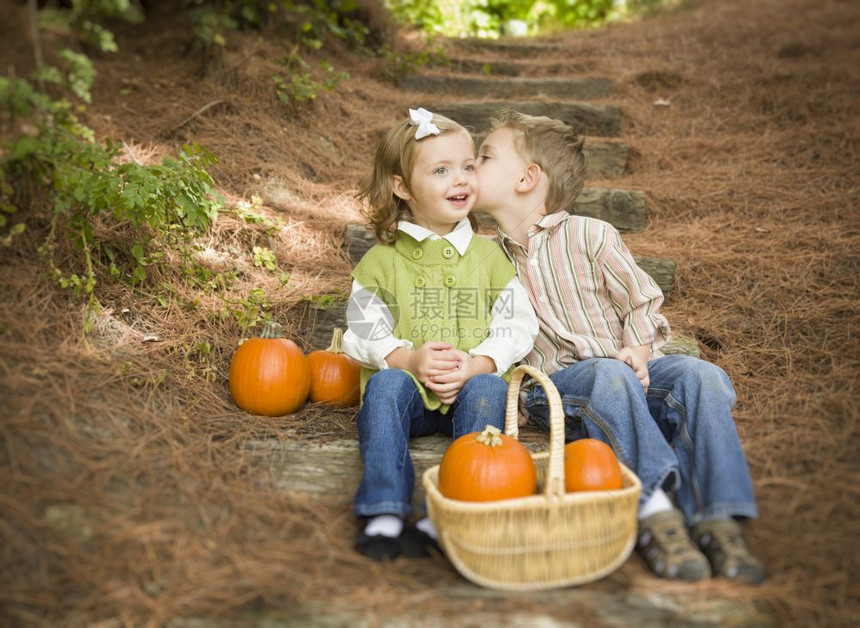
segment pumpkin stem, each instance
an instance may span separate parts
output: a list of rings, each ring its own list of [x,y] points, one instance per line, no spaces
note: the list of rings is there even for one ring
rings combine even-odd
[[[331,344],[327,350],[328,352],[336,354],[340,354],[344,353],[343,348],[343,330],[340,328],[334,328],[333,331]]]
[[[274,321],[266,321],[264,324],[263,329],[260,335],[261,338],[268,339],[279,338],[283,337],[282,330],[283,330],[282,325]]]
[[[487,425],[479,436],[476,437],[476,441],[491,447],[498,447],[502,445],[502,440],[500,437],[501,431],[497,428],[491,425]]]

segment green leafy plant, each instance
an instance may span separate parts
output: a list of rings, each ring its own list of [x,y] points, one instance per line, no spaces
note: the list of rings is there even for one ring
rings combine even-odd
[[[439,3],[432,3],[419,0],[385,0],[385,4],[395,18],[402,23],[412,25],[429,33],[448,34],[444,24],[452,12],[449,7],[444,7]]]
[[[288,105],[314,100],[321,91],[332,91],[339,82],[349,78],[349,74],[345,71],[337,72],[328,60],[320,61],[317,72],[298,54],[297,50],[293,50],[282,62],[287,71],[286,75],[277,74],[272,77],[279,100]],[[316,78],[321,73],[321,79]]]
[[[197,377],[201,377],[206,381],[214,381],[219,377],[217,369],[212,361],[212,345],[207,341],[200,341],[184,347],[185,361],[186,380],[191,381]]]
[[[144,13],[139,3],[128,0],[75,0],[70,7],[54,9],[50,8],[42,10],[38,16],[41,29],[57,32],[74,34],[78,39],[95,46],[103,52],[116,52],[118,48],[113,33],[103,25],[103,21],[120,19],[132,23],[141,23],[144,19]]]
[[[148,266],[161,260],[159,252],[151,250],[153,241],[186,238],[207,228],[217,215],[219,201],[213,196],[213,182],[206,169],[215,163],[215,155],[194,143],[183,147],[177,158],[164,157],[161,164],[119,163],[118,158],[123,152],[121,145],[108,141],[101,145],[93,141],[93,132],[82,124],[73,112],[75,106],[66,98],[52,98],[25,79],[0,77],[0,111],[5,111],[12,125],[25,120],[29,130],[4,143],[0,167],[0,204],[4,216],[16,213],[21,202],[16,202],[16,190],[37,190],[36,198],[21,198],[26,203],[40,202],[51,209],[50,231],[40,250],[51,268],[52,275],[62,286],[71,288],[87,297],[87,325],[98,304],[94,293],[97,266],[104,266],[112,276],[129,278],[133,284],[146,281]],[[45,67],[40,73],[86,102],[95,73],[81,70],[92,67],[82,55],[68,55],[73,69],[67,72]],[[68,238],[82,254],[83,269],[74,273],[59,268],[54,258],[59,238]],[[97,227],[101,221],[108,221],[116,227],[128,227],[134,235],[123,254],[100,235]],[[2,237],[10,239],[24,228],[17,223]]]
[[[450,67],[450,60],[444,51],[440,48],[429,46],[417,52],[411,52],[393,49],[389,46],[382,47],[378,54],[385,62],[380,73],[381,77],[390,80],[398,80],[427,67]]]
[[[158,164],[142,164],[129,146],[109,140],[96,143],[93,132],[77,117],[89,101],[95,72],[88,56],[65,47],[56,54],[57,65],[42,65],[31,79],[0,76],[0,126],[12,132],[0,144],[0,245],[13,246],[28,224],[48,225],[39,249],[54,280],[86,299],[85,333],[89,330],[100,307],[96,287],[108,276],[127,283],[167,309],[179,305],[196,310],[209,294],[224,304],[214,314],[235,319],[243,332],[269,319],[270,298],[262,289],[235,290],[239,270],[216,271],[198,262],[196,256],[205,250],[199,239],[218,217],[222,204],[208,170],[216,161],[215,154],[193,142],[180,148],[178,155],[165,157]],[[268,219],[260,210],[262,199],[255,196],[231,209],[248,224],[260,225],[269,236],[284,224],[279,218]],[[280,287],[289,283],[289,274],[279,269],[273,252],[263,245],[252,250],[254,264],[276,274]],[[321,66],[328,77],[310,89],[329,89],[341,78],[329,64]],[[174,282],[165,279],[165,274],[179,271],[193,290],[179,291]],[[203,363],[206,372],[209,349],[200,345],[188,354]]]
[[[241,273],[239,269],[215,270],[198,261],[198,254],[204,251],[204,247],[196,242],[182,244],[178,249],[182,257],[181,269],[187,284],[192,290],[192,295],[196,292],[216,298],[222,306],[210,314],[218,320],[233,318],[239,324],[241,333],[245,334],[249,329],[269,319],[266,309],[271,305],[270,297],[258,288],[243,292],[235,286]],[[233,206],[224,207],[221,213],[234,215],[248,224],[260,228],[254,230],[271,236],[285,224],[279,217],[270,218],[261,212],[262,198],[253,195],[249,201],[241,200]],[[267,246],[253,245],[250,252],[253,265],[276,275],[279,289],[285,286],[290,282],[290,275],[279,267],[275,253]],[[200,298],[189,300],[169,283],[162,283],[155,297],[164,309],[172,306],[177,300],[192,308],[197,308]]]
[[[272,250],[267,247],[253,246],[253,252],[254,266],[264,268],[273,272],[277,267],[277,260]]]
[[[226,32],[238,29],[239,23],[224,12],[212,7],[202,7],[191,10],[188,15],[194,27],[195,34],[204,48],[209,48],[214,45],[223,47],[226,43]]]
[[[313,49],[321,48],[326,38],[330,35],[342,40],[355,49],[363,49],[371,36],[370,28],[362,20],[357,0],[308,0],[297,2],[290,0],[185,0],[197,37],[206,45],[225,45],[228,32],[243,29],[275,29],[289,41],[302,44]]]
[[[385,0],[386,5],[397,20],[403,23],[413,25],[428,33],[459,37],[468,36],[490,38],[498,37],[503,33],[505,24],[513,20],[526,22],[528,33],[533,35],[561,28],[584,28],[596,26],[638,11],[642,8],[678,0],[467,0],[460,2],[445,0],[430,4],[424,0]]]
[[[272,305],[264,291],[260,289],[252,289],[244,298],[233,301],[228,307],[228,311],[234,316],[239,324],[242,336],[246,335],[249,329],[272,319],[264,311]]]
[[[263,202],[261,197],[252,194],[250,201],[240,200],[232,210],[238,216],[248,223],[257,224],[267,223],[266,216],[258,212]]]
[[[315,307],[322,309],[328,308],[333,305],[342,305],[345,301],[347,296],[340,291],[334,293],[314,295],[305,297],[303,300],[311,303]]]

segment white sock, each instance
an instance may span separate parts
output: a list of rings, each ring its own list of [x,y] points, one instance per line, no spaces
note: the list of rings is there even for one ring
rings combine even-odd
[[[400,536],[404,525],[402,519],[394,515],[381,515],[371,518],[363,532],[368,536],[383,536],[393,538]]]
[[[415,526],[417,529],[423,532],[433,539],[437,541],[438,536],[437,532],[431,521],[427,516],[416,523]]]
[[[671,510],[674,506],[666,493],[661,488],[657,488],[640,508],[637,516],[638,520],[642,520],[650,516],[664,511]]]

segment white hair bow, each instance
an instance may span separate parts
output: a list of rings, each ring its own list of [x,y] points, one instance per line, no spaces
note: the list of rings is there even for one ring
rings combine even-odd
[[[415,139],[419,140],[429,135],[439,135],[440,131],[436,125],[432,123],[432,113],[423,108],[416,110],[409,108],[410,118],[410,124],[418,127],[415,134]]]

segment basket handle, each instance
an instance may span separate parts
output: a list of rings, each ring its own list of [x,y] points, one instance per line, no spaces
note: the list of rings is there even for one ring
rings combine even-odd
[[[561,496],[565,494],[564,477],[564,413],[560,395],[548,376],[536,368],[526,365],[522,365],[515,368],[511,375],[507,396],[505,433],[514,439],[518,439],[518,419],[519,393],[522,381],[525,375],[529,375],[537,381],[543,388],[549,402],[550,428],[550,451],[545,490],[545,494],[549,496]]]

